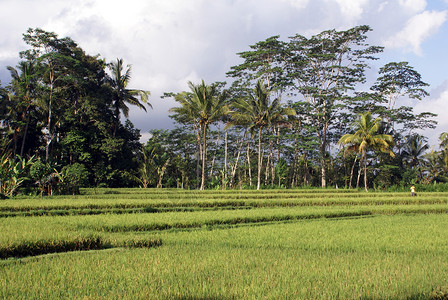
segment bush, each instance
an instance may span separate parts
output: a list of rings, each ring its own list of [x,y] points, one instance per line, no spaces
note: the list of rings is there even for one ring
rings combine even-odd
[[[30,176],[33,181],[38,185],[40,191],[40,195],[47,194],[52,194],[53,185],[56,183],[52,181],[57,178],[51,174],[56,174],[48,163],[44,163],[39,159],[31,165],[30,170]]]
[[[60,192],[64,194],[68,193],[71,194],[79,194],[79,190],[83,185],[87,184],[89,176],[89,172],[83,164],[77,163],[73,163],[75,164],[64,166],[62,169],[62,176],[63,180]]]
[[[0,159],[0,199],[4,199],[8,197],[12,197],[15,193],[17,189],[23,182],[26,178],[26,174],[28,169],[28,166],[32,164],[34,158],[32,156],[28,161],[17,154],[15,158],[10,158],[8,154],[4,154]]]
[[[437,183],[435,182],[431,184],[415,184],[416,192],[448,192],[448,183]],[[386,190],[389,192],[409,192],[410,194],[410,188],[411,184],[407,185],[403,185],[397,186],[398,185],[391,186]]]

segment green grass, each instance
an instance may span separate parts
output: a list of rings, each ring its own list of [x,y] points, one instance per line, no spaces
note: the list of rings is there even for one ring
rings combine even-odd
[[[448,204],[448,199],[444,193],[423,193],[418,197],[409,197],[409,193],[366,193],[343,190],[332,192],[325,190],[319,193],[315,190],[308,191],[304,190],[293,190],[289,192],[282,190],[275,191],[269,190],[263,190],[258,193],[251,191],[205,191],[201,193],[194,191],[162,190],[140,189],[116,191],[112,194],[106,192],[110,190],[100,189],[101,193],[93,194],[91,190],[84,191],[85,195],[79,196],[59,196],[44,198],[22,198],[0,201],[0,217],[59,215],[80,215],[117,214],[178,211],[225,210],[246,209],[264,207],[322,206],[371,205],[384,205],[391,204],[395,205],[428,204]]]
[[[20,202],[25,207],[52,207],[69,205],[71,209],[84,209],[85,205],[98,205],[99,215],[26,216],[0,218],[0,253],[14,250],[0,260],[0,299],[56,299],[63,298],[86,299],[352,299],[427,299],[446,294],[448,283],[448,194],[430,193],[411,198],[407,193],[369,193],[305,190],[287,192],[265,191],[257,194],[253,191],[197,192],[131,189],[127,190],[86,190],[84,196],[36,199],[30,198],[0,202],[2,212],[20,211]],[[173,208],[190,207],[191,211],[160,211],[151,214],[144,211],[109,211],[112,205],[136,205],[167,207],[170,202]],[[21,259],[17,253],[20,247],[34,250]],[[97,242],[98,248],[86,246],[82,242]],[[225,202],[230,206],[225,209],[220,205]],[[233,206],[229,201],[238,200]]]

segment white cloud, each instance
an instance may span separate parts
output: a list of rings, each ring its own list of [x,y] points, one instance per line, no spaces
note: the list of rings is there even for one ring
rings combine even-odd
[[[409,20],[403,29],[385,41],[384,43],[386,47],[397,48],[405,48],[410,47],[413,52],[418,55],[422,55],[421,46],[425,39],[426,39],[438,31],[441,26],[445,23],[447,16],[447,11],[425,11],[416,15]]]
[[[399,4],[407,10],[411,12],[415,13],[423,11],[426,7],[427,3],[426,0],[399,0]]]
[[[338,4],[343,15],[350,23],[356,22],[361,18],[364,11],[363,7],[367,5],[369,1],[370,0],[335,0]]]
[[[0,60],[10,60],[14,58],[17,58],[18,54],[16,52],[10,51],[0,51]]]
[[[207,83],[226,80],[225,74],[230,67],[242,62],[236,53],[248,50],[249,46],[274,35],[279,35],[283,41],[297,33],[308,36],[330,29],[345,30],[356,25],[369,24],[373,29],[367,42],[372,45],[385,45],[387,50],[405,48],[411,51],[399,53],[400,57],[387,58],[391,60],[407,60],[414,57],[411,52],[421,53],[427,39],[445,25],[447,11],[425,11],[427,0],[286,0],[279,1],[265,0],[128,0],[124,2],[120,0],[0,0],[0,25],[3,30],[0,36],[0,77],[5,85],[9,76],[5,65],[15,65],[14,61],[18,58],[18,52],[26,47],[22,40],[22,35],[28,27],[41,27],[46,30],[55,32],[61,37],[70,36],[89,54],[99,54],[108,61],[120,58],[133,65],[133,75],[130,85],[134,88],[150,90],[152,94],[150,100],[155,108],[146,114],[135,108],[131,108],[131,117],[136,126],[146,132],[151,128],[161,128],[171,126],[167,110],[175,104],[171,99],[158,99],[163,92],[177,92],[187,89],[187,81],[199,82],[203,78]],[[445,54],[441,49],[438,57],[421,57],[421,59],[445,60]],[[427,72],[441,72],[433,69]]]
[[[295,8],[300,9],[305,9],[309,2],[309,0],[281,0],[288,3],[295,7]]]
[[[437,139],[441,132],[448,132],[448,79],[441,86],[434,90],[434,96],[430,96],[430,98],[422,100],[417,103],[414,109],[415,113],[430,112],[437,114],[436,120],[438,123],[437,130],[434,130],[421,133],[429,138],[429,143],[435,146],[438,142]]]
[[[380,14],[384,9],[389,3],[388,1],[387,1],[383,1],[385,2],[381,2],[378,7],[378,10],[377,10]]]

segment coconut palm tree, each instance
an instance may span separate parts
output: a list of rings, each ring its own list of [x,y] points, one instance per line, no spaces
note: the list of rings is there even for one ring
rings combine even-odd
[[[6,67],[10,71],[11,79],[11,87],[14,94],[12,98],[14,104],[10,113],[20,125],[14,128],[14,141],[17,142],[19,130],[22,132],[22,140],[19,155],[23,156],[24,149],[29,125],[30,119],[30,112],[34,103],[36,84],[35,63],[32,61],[21,61],[18,66],[17,69],[11,66]],[[17,152],[17,144],[14,147],[14,152]],[[24,128],[20,127],[24,124]]]
[[[448,133],[446,132],[442,132],[439,137],[441,153],[442,159],[445,169],[448,169],[447,167],[448,165]]]
[[[423,171],[426,176],[425,183],[431,183],[435,181],[440,181],[445,182],[448,180],[444,175],[444,168],[445,164],[444,159],[443,152],[432,150],[429,152],[424,154]]]
[[[207,152],[207,133],[210,125],[221,120],[222,116],[227,113],[228,109],[226,102],[226,92],[221,93],[217,84],[210,85],[206,85],[203,79],[200,84],[194,84],[190,81],[188,84],[191,92],[183,92],[175,95],[175,100],[181,104],[181,106],[172,108],[169,111],[174,113],[173,118],[177,121],[186,124],[193,124],[198,134],[198,144],[202,139],[202,149],[201,153],[202,169],[200,191],[205,189],[206,164]]]
[[[258,131],[258,162],[257,185],[257,190],[259,190],[261,185],[262,155],[262,148],[261,144],[262,136],[262,131],[267,127],[275,123],[279,123],[285,121],[287,115],[294,115],[294,110],[286,109],[281,105],[279,97],[271,101],[270,98],[270,93],[266,88],[262,80],[259,80],[252,93],[250,93],[247,97],[238,99],[233,103],[233,108],[230,112],[231,116],[231,121],[229,122],[229,126],[236,125],[242,125],[247,126],[252,131]]]
[[[429,149],[429,147],[425,140],[423,136],[416,134],[412,134],[414,135],[409,136],[407,141],[402,152],[403,156],[407,162],[413,169],[417,169],[419,173],[419,177],[421,180],[422,176],[421,164],[425,151]]]
[[[125,117],[129,117],[129,108],[127,104],[134,105],[146,111],[145,103],[152,108],[151,104],[147,102],[150,92],[148,91],[133,89],[128,89],[127,87],[131,78],[132,65],[127,65],[125,70],[123,64],[123,59],[117,59],[117,61],[108,64],[108,67],[111,72],[111,76],[109,79],[109,83],[113,90],[113,103],[115,119],[114,136],[115,136],[120,120],[120,113],[122,112]]]
[[[380,118],[373,119],[373,118],[370,112],[360,114],[354,125],[355,129],[355,134],[344,134],[337,143],[341,145],[348,145],[345,151],[348,152],[358,152],[361,156],[361,161],[363,165],[364,173],[364,184],[366,192],[368,191],[367,182],[367,152],[370,150],[379,151],[387,153],[394,158],[395,154],[389,149],[393,144],[393,139],[391,135],[385,134],[378,134],[381,128],[382,119]]]

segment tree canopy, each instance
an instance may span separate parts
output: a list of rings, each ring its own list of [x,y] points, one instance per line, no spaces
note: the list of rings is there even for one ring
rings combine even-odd
[[[197,188],[247,188],[314,186],[351,186],[354,173],[364,174],[364,188],[378,187],[448,181],[447,134],[441,134],[440,149],[430,152],[422,130],[435,128],[434,112],[415,113],[402,99],[424,100],[428,85],[408,62],[390,62],[379,68],[376,82],[367,82],[366,71],[384,48],[367,42],[371,27],[364,25],[340,31],[329,30],[307,37],[299,33],[284,40],[276,35],[249,46],[249,50],[237,53],[243,62],[230,68],[226,75],[231,82],[188,82],[189,90],[165,93],[176,101],[176,106],[169,109],[176,129],[154,129],[145,145],[140,142],[140,131],[129,121],[131,105],[146,111],[149,104],[150,88],[129,89],[132,67],[119,58],[108,62],[99,55],[89,55],[70,37],[60,38],[56,33],[30,28],[22,37],[28,48],[21,52],[18,64],[7,68],[11,77],[9,84],[0,87],[1,152],[3,169],[0,181],[8,186],[2,193],[12,195],[22,189],[37,190],[41,193],[78,192],[80,186],[122,187],[127,186]],[[11,173],[11,166],[22,166],[17,174]],[[253,184],[256,173],[257,185]]]

